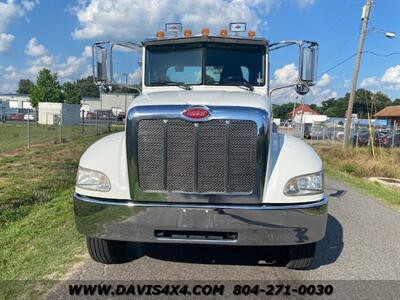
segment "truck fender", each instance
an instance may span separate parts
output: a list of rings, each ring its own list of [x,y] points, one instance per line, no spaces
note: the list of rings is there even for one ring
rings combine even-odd
[[[283,191],[286,184],[290,179],[298,176],[322,171],[322,161],[313,148],[301,140],[292,136],[279,133],[271,133],[270,148],[266,174],[266,181],[264,186],[263,203],[301,203],[319,201],[324,197],[323,193],[314,195],[302,196],[286,196]]]
[[[126,200],[130,199],[129,183],[127,165],[127,160],[125,138],[125,132],[118,132],[102,138],[94,143],[85,151],[80,160],[79,165],[81,167],[101,172],[109,178],[111,185],[111,190],[107,192],[103,192],[87,190],[76,187],[75,191],[79,194],[93,197],[113,199],[122,199]]]

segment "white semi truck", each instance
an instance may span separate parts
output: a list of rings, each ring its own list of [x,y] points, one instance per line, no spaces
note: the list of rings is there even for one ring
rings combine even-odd
[[[93,44],[93,72],[96,84],[106,91],[113,82],[113,48],[117,46],[141,52],[141,95],[134,99],[126,114],[125,132],[115,133],[102,138],[88,148],[80,160],[74,197],[74,207],[78,231],[87,237],[88,250],[93,260],[106,264],[119,263],[134,255],[141,243],[167,243],[256,246],[280,246],[287,249],[287,268],[306,269],[310,267],[315,256],[316,243],[325,236],[328,200],[324,193],[324,184],[322,162],[313,149],[299,139],[273,131],[271,95],[275,90],[292,87],[303,96],[315,82],[318,48],[318,43],[309,41],[287,41],[272,43],[250,31],[243,35],[245,24],[234,23],[214,36],[205,27],[198,36],[187,30],[181,32],[182,24],[166,24],[166,33],[158,32],[155,38],[146,39],[139,44],[128,42],[101,42]],[[269,52],[288,46],[299,47],[299,78],[291,85],[269,89]]]

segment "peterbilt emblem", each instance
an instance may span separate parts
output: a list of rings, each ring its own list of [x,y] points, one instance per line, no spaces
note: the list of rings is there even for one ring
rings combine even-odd
[[[210,116],[210,112],[207,108],[203,107],[190,107],[185,110],[182,113],[184,117],[191,119],[195,119],[195,120],[208,118]]]

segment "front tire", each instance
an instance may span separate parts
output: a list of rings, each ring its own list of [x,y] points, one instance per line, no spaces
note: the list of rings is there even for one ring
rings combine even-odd
[[[94,261],[105,264],[116,264],[121,263],[128,262],[134,259],[139,254],[136,246],[135,249],[130,249],[128,242],[122,241],[118,241],[108,240],[90,237],[86,237],[87,244],[87,248],[90,256]]]
[[[312,244],[297,245],[291,246],[289,250],[289,260],[285,267],[290,268],[288,269],[305,270],[310,269],[314,260],[315,256],[316,248],[316,243],[310,243]]]

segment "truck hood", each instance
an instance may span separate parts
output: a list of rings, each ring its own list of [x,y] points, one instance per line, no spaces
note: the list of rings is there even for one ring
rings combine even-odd
[[[131,107],[153,105],[194,105],[217,106],[226,106],[249,107],[263,109],[269,112],[270,110],[270,106],[269,99],[265,96],[253,92],[241,91],[233,92],[235,91],[195,91],[191,90],[189,91],[184,90],[180,91],[173,91],[153,92],[140,95],[133,100]]]

